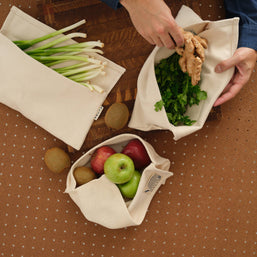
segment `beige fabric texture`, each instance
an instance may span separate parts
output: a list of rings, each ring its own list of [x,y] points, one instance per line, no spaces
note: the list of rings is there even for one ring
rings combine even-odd
[[[109,60],[97,54],[97,58],[107,62],[106,70],[106,75],[92,80],[92,83],[97,84],[103,88],[105,92],[101,94],[96,92],[92,92],[87,88],[66,78],[28,56],[11,41],[18,40],[32,39],[53,32],[54,30],[13,6],[5,21],[0,34],[0,68],[1,72],[0,83],[0,102],[20,112],[26,117],[59,139],[78,150],[80,149],[91,126],[98,109],[104,101],[106,97],[111,90],[125,71],[125,69]],[[72,39],[68,43],[74,42]]]
[[[166,179],[173,175],[173,173],[169,171],[170,161],[158,155],[151,145],[138,136],[133,134],[122,134],[105,141],[91,149],[75,162],[71,168],[67,177],[66,188],[65,192],[69,194],[70,196],[80,209],[85,217],[90,221],[94,222],[111,229],[116,229],[131,226],[140,225],[142,222],[145,216],[150,203],[154,195],[161,185],[165,183]],[[112,147],[118,152],[127,144],[127,142],[135,138],[139,139],[145,147],[151,160],[151,164],[144,169],[141,178],[137,192],[135,196],[132,200],[125,202],[117,186],[107,179],[105,175],[103,175],[99,178],[91,181],[81,186],[77,187],[73,172],[76,167],[85,166],[90,166],[90,158],[93,152],[98,148],[104,145],[108,145]]]
[[[214,68],[219,62],[232,56],[237,47],[238,37],[238,18],[229,19],[217,21],[202,21],[200,17],[193,12],[189,7],[182,6],[176,18],[177,23],[186,30],[192,31],[208,40],[208,48],[205,52],[206,56],[201,75],[200,87],[207,92],[207,99],[199,103],[201,104],[189,107],[186,113],[192,119],[197,121],[191,126],[174,126],[169,122],[164,108],[157,113],[154,109],[155,103],[161,100],[161,96],[156,79],[154,70],[154,66],[163,59],[167,58],[173,54],[175,50],[170,50],[164,47],[155,47],[144,64],[140,72],[137,83],[138,91],[131,119],[129,123],[129,127],[145,131],[156,130],[168,130],[172,131],[175,141],[194,132],[202,128],[215,101],[221,93],[233,75],[234,69],[232,68],[220,74],[215,73]]]

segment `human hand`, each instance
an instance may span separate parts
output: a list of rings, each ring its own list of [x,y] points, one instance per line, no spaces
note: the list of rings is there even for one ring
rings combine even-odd
[[[181,47],[184,43],[184,39],[182,31],[175,21],[173,17],[170,9],[163,0],[120,0],[120,3],[126,8],[129,13],[132,22],[137,31],[151,44],[159,46],[159,47],[164,46],[168,48],[173,49],[176,45]]]
[[[235,71],[233,76],[223,91],[221,95],[214,104],[214,106],[218,106],[226,102],[236,96],[242,88],[249,80],[256,63],[257,57],[257,53],[253,48],[242,47],[237,49],[232,57],[219,63],[215,68],[215,72],[220,73],[231,68],[235,65]]]

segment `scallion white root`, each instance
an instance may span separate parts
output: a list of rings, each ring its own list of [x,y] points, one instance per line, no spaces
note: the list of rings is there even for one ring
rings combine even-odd
[[[94,85],[89,82],[82,82],[81,84],[89,88],[93,91],[94,90],[100,93],[103,93],[104,91],[102,88],[97,85]]]

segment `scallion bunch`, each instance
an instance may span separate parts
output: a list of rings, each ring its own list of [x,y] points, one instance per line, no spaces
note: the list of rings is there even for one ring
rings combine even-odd
[[[104,90],[99,86],[91,83],[90,80],[100,75],[105,75],[104,68],[107,62],[103,62],[95,58],[90,56],[90,53],[94,53],[103,54],[103,51],[98,48],[103,48],[104,44],[99,41],[89,41],[81,43],[76,43],[63,46],[58,46],[59,44],[76,37],[86,38],[86,33],[75,32],[55,38],[57,36],[74,29],[86,22],[85,19],[74,24],[44,36],[31,40],[13,41],[17,46],[33,58],[66,77],[84,86],[88,87],[91,91],[95,90],[101,94]],[[48,39],[48,42],[35,48],[35,45]],[[57,64],[63,66],[60,68],[56,68]],[[70,61],[75,61],[75,64],[69,64]]]

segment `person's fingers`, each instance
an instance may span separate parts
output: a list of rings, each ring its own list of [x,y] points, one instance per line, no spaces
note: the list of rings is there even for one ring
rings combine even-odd
[[[215,102],[213,106],[216,107],[220,105],[221,105],[227,101],[232,98],[229,94],[230,93],[226,93],[222,95],[215,101]]]
[[[223,90],[222,93],[223,94],[228,91],[229,91],[230,88],[233,84],[233,82],[235,78],[235,74],[234,74],[229,82]]]
[[[235,97],[247,82],[248,82],[249,78],[249,74],[240,73],[238,70],[236,70],[233,76],[227,85],[224,89],[221,95],[216,101],[214,104],[214,106],[218,106]]]
[[[152,38],[148,36],[144,36],[144,37],[150,44],[155,45],[155,43]]]
[[[236,96],[242,88],[244,84],[240,83],[241,84],[237,83],[239,84],[234,84],[224,93],[215,101],[214,106],[215,107],[224,103],[230,100]]]
[[[169,35],[171,34],[166,33],[164,35],[163,33],[160,37],[160,39],[165,47],[170,49],[174,49],[175,48],[175,44],[171,36]]]
[[[238,62],[238,57],[234,55],[233,57],[232,55],[232,57],[228,59],[223,61],[216,65],[215,70],[215,72],[220,73],[227,70],[236,65],[239,61]]]
[[[155,45],[157,45],[159,47],[163,47],[164,45],[160,38],[156,35],[153,35],[151,38]]]
[[[152,38],[156,44],[156,45],[161,46],[165,46],[166,48],[173,49],[176,47],[174,46],[179,46],[184,44],[184,38],[182,33],[181,30],[178,30],[178,32],[175,32],[173,31],[169,33],[163,29],[159,29],[157,35],[153,36],[152,37]],[[177,41],[175,41],[174,36],[175,35]],[[180,32],[182,35],[182,36],[179,34]],[[158,45],[157,43],[158,41]],[[171,34],[172,33],[174,34]]]
[[[215,68],[215,72],[219,73],[224,71],[230,68],[235,67],[235,72],[232,78],[228,84],[223,91],[221,95],[216,101],[213,106],[217,106],[222,104],[226,102],[236,96],[242,88],[249,80],[250,78],[256,62],[256,52],[254,49],[246,48],[238,48],[232,57],[219,63]]]
[[[183,31],[178,25],[174,24],[170,26],[169,33],[173,39],[173,40],[175,44],[175,45],[179,47],[184,45],[184,38]]]

